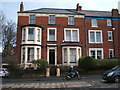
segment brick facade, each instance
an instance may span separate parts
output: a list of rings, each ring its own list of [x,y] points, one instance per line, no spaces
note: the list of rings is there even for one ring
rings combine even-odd
[[[36,46],[40,47],[41,48],[40,50],[41,52],[39,53],[41,57],[40,58],[47,60],[50,64],[49,59],[51,54],[50,53],[51,48],[55,50],[56,65],[59,64],[64,64],[63,59],[65,56],[64,54],[67,52],[67,59],[71,59],[71,61],[74,57],[75,56],[76,58],[84,56],[90,56],[90,53],[96,53],[91,51],[90,52],[90,48],[95,49],[99,48],[103,50],[102,52],[98,50],[97,53],[97,54],[101,55],[101,53],[103,53],[103,58],[109,58],[109,49],[113,49],[114,51],[114,57],[120,57],[120,36],[119,38],[120,30],[120,20],[117,8],[108,13],[112,15],[108,17],[106,12],[103,12],[107,15],[105,16],[99,16],[99,13],[96,17],[93,13],[93,16],[89,16],[83,11],[81,6],[77,5],[77,9],[74,9],[74,12],[69,10],[63,9],[39,9],[45,11],[45,10],[49,10],[49,12],[48,13],[42,12],[37,11],[39,12],[25,11],[21,11],[23,10],[21,7],[21,10],[18,14],[17,41],[17,54],[21,64],[21,60],[23,56],[21,55],[22,51],[22,46],[27,47],[26,53],[30,51],[28,51],[29,46],[31,46],[35,47],[34,50],[35,51]],[[23,27],[21,26],[27,25],[29,28],[29,24],[31,26],[29,23],[30,17],[30,15],[35,15],[35,24],[33,25],[31,25],[35,27],[39,26],[44,28],[41,28],[41,44],[39,45],[35,43],[29,43],[29,41],[26,43],[22,44],[22,33]],[[80,42],[65,41],[65,37],[67,37],[65,33],[67,33],[67,31],[65,31],[65,29],[78,30],[77,32],[79,36],[74,36],[75,38],[77,37],[79,41]],[[90,30],[98,32],[97,31],[103,32],[101,33],[96,33],[96,35],[101,34],[102,36],[102,43],[90,43],[89,40],[89,35]],[[49,41],[48,38],[48,29],[50,28],[56,28],[56,41]],[[51,25],[50,23],[49,25],[49,15],[54,15],[55,17],[55,24]],[[68,16],[74,16],[74,25],[68,25]],[[91,26],[92,24],[91,20],[95,18],[96,20],[97,18],[98,26],[99,27],[93,27]],[[113,34],[112,35],[113,41],[108,41],[108,31],[112,31]],[[112,23],[112,25],[111,26],[107,26],[107,19],[111,19]],[[71,65],[71,62],[67,62],[65,65]],[[57,12],[54,10],[58,10],[63,12],[61,13]],[[74,55],[74,50],[76,50],[75,53],[80,55]],[[71,31],[72,35],[71,37],[73,38],[73,31]],[[30,57],[26,55],[26,59],[28,57]],[[75,65],[77,65],[77,61],[76,64],[72,64]],[[67,10],[66,11],[66,12],[63,11]],[[75,12],[80,12],[78,13]]]

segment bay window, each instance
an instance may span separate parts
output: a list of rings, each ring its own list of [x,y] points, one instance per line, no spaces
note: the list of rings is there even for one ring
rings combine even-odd
[[[34,28],[28,28],[28,40],[34,40]]]

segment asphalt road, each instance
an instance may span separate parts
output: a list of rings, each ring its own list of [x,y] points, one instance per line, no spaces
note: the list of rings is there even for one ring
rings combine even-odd
[[[69,81],[68,81],[63,77],[44,77],[28,78],[3,78],[2,81],[2,86],[1,84],[2,90],[7,90],[5,89],[9,90],[13,89],[14,90],[37,90],[46,89],[46,90],[50,89],[55,90],[57,89],[68,90],[66,89],[71,90],[75,90],[73,89],[78,90],[120,90],[120,84],[118,83],[112,83],[104,81],[102,79],[100,75],[93,75],[89,76],[82,76],[81,80],[78,80],[74,78]]]

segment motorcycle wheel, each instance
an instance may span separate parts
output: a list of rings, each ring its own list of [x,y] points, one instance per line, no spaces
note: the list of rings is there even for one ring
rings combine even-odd
[[[80,74],[79,76],[78,74],[77,79],[80,80],[81,78]]]
[[[66,80],[70,80],[70,76],[66,76]]]

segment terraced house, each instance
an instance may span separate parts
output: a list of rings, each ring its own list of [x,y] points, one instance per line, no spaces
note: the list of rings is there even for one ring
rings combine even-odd
[[[20,5],[20,11],[18,12],[18,16],[17,37],[17,54],[19,58],[20,63],[26,67],[28,67],[30,61],[39,59],[43,59],[47,60],[49,64],[58,65],[58,64],[67,65],[77,65],[78,63],[78,59],[83,56],[90,56],[97,59],[111,58],[114,57],[120,57],[120,17],[119,13],[117,9],[113,9],[110,11],[100,11],[86,10],[82,10],[82,7],[78,4],[76,5],[76,9],[67,9],[47,8],[42,8],[33,10],[29,10],[23,11],[24,7],[22,2]]]

